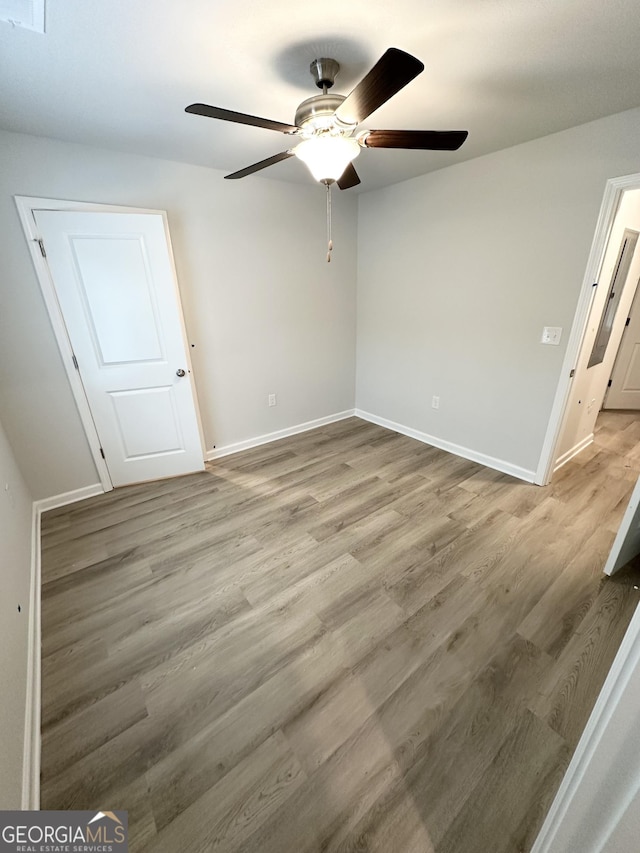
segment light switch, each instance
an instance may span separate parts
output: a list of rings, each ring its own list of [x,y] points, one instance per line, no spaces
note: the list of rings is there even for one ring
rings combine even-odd
[[[559,345],[562,332],[562,327],[544,327],[542,332],[541,343],[548,345]]]

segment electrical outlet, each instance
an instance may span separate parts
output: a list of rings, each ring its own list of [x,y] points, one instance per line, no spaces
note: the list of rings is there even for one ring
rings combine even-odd
[[[562,327],[545,327],[544,326],[540,343],[550,345],[559,345],[562,332]]]
[[[276,394],[269,394],[268,397],[268,406],[271,407],[275,407],[277,404],[276,398]]]
[[[434,395],[432,398],[432,408],[437,409],[439,409],[440,403],[440,397]]]

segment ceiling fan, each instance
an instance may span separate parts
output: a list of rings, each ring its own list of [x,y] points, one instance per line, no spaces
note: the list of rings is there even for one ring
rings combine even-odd
[[[315,179],[328,186],[335,181],[342,190],[358,185],[361,181],[352,163],[362,148],[388,148],[455,151],[463,144],[468,135],[467,131],[399,130],[358,130],[358,125],[423,71],[424,65],[416,57],[396,48],[389,48],[347,97],[327,91],[334,85],[340,66],[336,60],[328,58],[315,59],[310,66],[311,74],[322,93],[303,101],[297,108],[293,125],[270,120],[199,103],[188,106],[186,112],[227,121],[259,127],[298,137],[300,141],[296,146],[228,175],[225,179],[239,179],[294,156],[305,162]]]

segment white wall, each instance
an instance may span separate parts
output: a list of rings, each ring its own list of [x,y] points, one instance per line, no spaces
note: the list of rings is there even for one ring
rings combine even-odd
[[[363,410],[530,471],[537,466],[607,178],[640,171],[640,110],[633,110],[439,171],[359,198],[358,335],[356,404]],[[544,324],[565,328],[560,347],[542,346],[539,341]],[[431,396],[440,395],[440,410],[431,409]]]
[[[2,689],[0,704],[0,809],[15,809],[21,807],[28,640],[30,589],[32,501],[0,422],[0,581],[2,585],[0,597],[0,682]]]
[[[565,414],[565,419],[557,449],[556,462],[570,456],[573,450],[592,436],[624,330],[626,319],[630,310],[640,272],[640,246],[636,249],[623,290],[603,362],[590,368],[588,364],[594,344],[618,258],[625,228],[640,230],[640,190],[631,190],[624,193],[612,227],[599,278],[599,286],[595,288],[592,306]]]
[[[318,184],[298,185],[256,177],[227,183],[220,171],[0,131],[0,251],[4,273],[0,287],[0,397],[7,434],[36,499],[92,485],[98,481],[52,333],[23,236],[12,195],[25,195],[167,209],[189,339],[196,344],[192,357],[207,447],[227,445],[353,408],[355,375],[356,198],[348,193],[334,192],[333,223],[335,247],[331,264],[326,263],[325,189]],[[278,406],[267,408],[267,394],[277,393]],[[305,168],[295,161],[272,168]]]

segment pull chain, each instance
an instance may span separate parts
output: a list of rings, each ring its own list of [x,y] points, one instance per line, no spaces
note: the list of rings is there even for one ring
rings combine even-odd
[[[332,234],[331,207],[331,185],[327,180],[326,185],[327,213],[327,237],[328,243],[327,262],[331,262],[331,253],[333,249]]]

